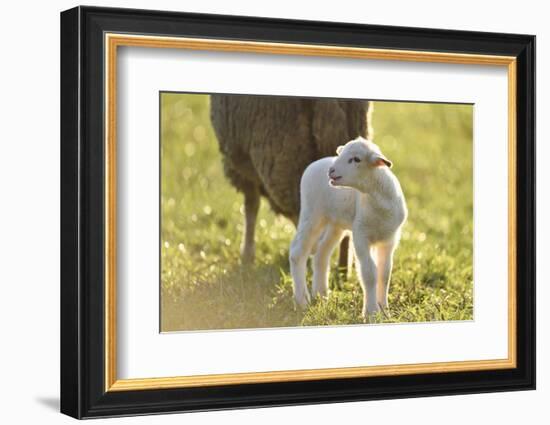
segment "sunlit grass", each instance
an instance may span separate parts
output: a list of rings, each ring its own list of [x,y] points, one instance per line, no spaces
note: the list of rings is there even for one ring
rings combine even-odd
[[[243,222],[242,196],[224,178],[217,143],[209,122],[208,97],[203,95],[162,94],[161,283],[162,331],[346,324],[361,323],[362,292],[354,273],[349,282],[333,270],[330,283],[332,291],[328,299],[314,302],[305,312],[296,311],[292,299],[292,282],[288,270],[288,246],[294,234],[294,226],[283,217],[274,215],[264,200],[261,205],[256,234],[257,259],[254,266],[246,267],[240,265],[239,252]],[[472,218],[472,107],[465,105],[447,105],[377,102],[374,115],[375,140],[394,164],[394,171],[401,183],[408,203],[409,217],[404,229],[401,243],[396,253],[389,300],[389,311],[376,317],[378,322],[410,322],[444,320],[471,320],[473,315],[472,252],[473,223]]]

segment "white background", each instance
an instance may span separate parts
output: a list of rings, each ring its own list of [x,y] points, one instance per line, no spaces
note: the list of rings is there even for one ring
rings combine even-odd
[[[118,245],[118,370],[118,378],[138,378],[209,374],[422,363],[468,360],[507,359],[507,294],[508,284],[506,263],[508,254],[507,214],[494,215],[494,211],[507,211],[507,127],[501,124],[507,121],[507,67],[415,63],[329,58],[264,55],[135,48],[122,48],[119,54],[118,127]],[[159,90],[185,91],[190,89],[200,92],[243,93],[423,101],[450,101],[474,104],[474,184],[474,285],[475,321],[325,327],[304,327],[292,329],[260,329],[218,332],[159,333],[158,247],[159,243],[159,157]],[[217,79],[220,68],[231,78]],[[491,173],[486,172],[487,157],[491,158]],[[219,347],[224,347],[224,356],[219,356]],[[394,171],[399,175],[399,163]],[[420,141],[408,140],[414,145]]]
[[[0,357],[0,421],[7,423],[68,423],[71,419],[58,415],[59,367],[59,16],[59,11],[76,5],[68,1],[45,2],[12,2],[4,6],[0,28],[2,39],[1,93],[2,105],[0,172],[2,203],[0,233],[2,295],[0,313],[2,335]],[[548,222],[538,220],[538,390],[534,392],[492,394],[280,408],[119,419],[109,423],[167,423],[214,424],[299,423],[304,421],[331,424],[343,421],[438,424],[464,424],[472,421],[504,424],[543,423],[548,420],[547,402],[550,396],[550,377],[548,361],[550,357],[549,315],[543,302],[550,299],[550,291],[545,284],[550,276],[549,263],[545,260],[550,253],[543,239],[550,236]],[[301,2],[280,0],[275,2],[205,0],[192,2],[159,0],[153,3],[149,1],[97,1],[96,5],[150,8],[233,14],[474,30],[533,33],[537,35],[538,93],[539,141],[547,141],[550,137],[548,121],[543,118],[550,115],[548,103],[540,100],[548,93],[550,34],[543,2],[467,1],[450,3],[435,1],[358,2],[341,0],[337,2]],[[541,166],[538,172],[538,217],[550,217],[550,202],[545,194],[545,183],[550,177],[550,168]],[[547,143],[538,143],[538,164],[544,164],[550,149]]]

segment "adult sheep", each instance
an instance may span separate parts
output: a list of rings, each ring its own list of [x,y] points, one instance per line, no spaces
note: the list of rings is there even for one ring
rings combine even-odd
[[[371,137],[371,119],[372,103],[367,101],[268,96],[234,95],[210,95],[211,120],[223,158],[224,172],[234,187],[244,194],[245,216],[244,236],[241,246],[241,258],[244,263],[253,262],[255,254],[254,234],[261,194],[267,198],[274,212],[284,215],[296,225],[298,220],[300,205],[299,189],[301,176],[309,164],[325,156],[332,156],[339,145],[361,136],[367,139]],[[347,265],[347,238],[340,248],[340,265]]]

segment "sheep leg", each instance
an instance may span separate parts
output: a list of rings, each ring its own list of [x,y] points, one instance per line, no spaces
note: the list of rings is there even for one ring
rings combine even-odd
[[[255,253],[255,228],[260,202],[260,194],[257,187],[253,187],[244,193],[245,221],[244,235],[241,247],[241,259],[244,264],[249,264],[254,261]]]
[[[359,266],[359,275],[364,294],[363,301],[363,316],[367,320],[380,310],[377,301],[376,287],[377,279],[377,268],[373,256],[371,243],[368,242],[367,238],[361,235],[354,229],[354,235],[353,240]]]
[[[350,240],[349,236],[342,239],[339,249],[339,254],[338,267],[340,272],[345,276],[349,278],[351,270],[350,259],[350,252],[349,254],[350,246]]]
[[[300,220],[296,234],[290,245],[289,259],[290,265],[290,270],[293,280],[293,286],[295,302],[301,308],[305,308],[311,299],[307,289],[306,278],[307,260],[315,243],[318,239],[322,231],[322,223],[313,221],[311,220]]]
[[[395,248],[395,243],[385,243],[377,246],[376,250],[377,252],[377,266],[378,274],[377,281],[378,279],[377,288],[377,301],[380,307],[384,309],[387,308],[388,302],[389,283],[390,281],[393,264],[393,255]]]
[[[341,230],[333,226],[328,226],[324,232],[317,247],[317,250],[313,258],[313,276],[312,293],[313,297],[323,297],[328,294],[329,282],[328,278],[330,267],[330,258],[333,251],[342,234]]]

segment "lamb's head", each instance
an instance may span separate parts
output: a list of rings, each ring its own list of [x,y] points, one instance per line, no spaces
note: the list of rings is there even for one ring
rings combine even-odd
[[[360,137],[337,148],[336,154],[338,154],[329,170],[328,176],[331,185],[336,186],[349,187],[364,191],[365,184],[368,184],[369,180],[373,178],[374,173],[378,172],[381,167],[391,167],[392,163],[383,155],[379,147],[371,141]]]

